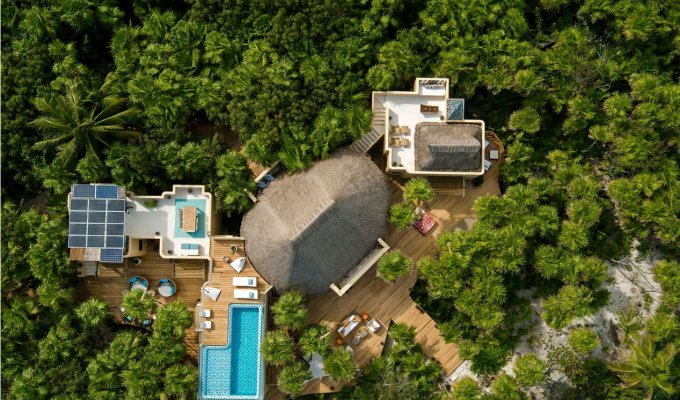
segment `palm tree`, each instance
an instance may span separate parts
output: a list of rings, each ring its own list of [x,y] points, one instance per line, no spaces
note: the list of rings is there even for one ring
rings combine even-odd
[[[179,340],[183,339],[185,334],[185,330],[189,328],[193,322],[193,314],[183,302],[179,301],[175,301],[167,304],[158,310],[154,327],[154,334],[163,335]]]
[[[93,328],[98,326],[109,317],[109,309],[105,302],[97,298],[92,297],[76,307],[76,314],[86,328]]]
[[[668,344],[664,349],[657,351],[655,344],[648,335],[630,345],[630,354],[621,361],[612,363],[608,366],[612,371],[616,372],[623,382],[622,386],[626,388],[640,386],[647,391],[647,399],[651,399],[656,391],[660,391],[667,394],[673,394],[676,390],[669,381],[672,376],[671,371],[671,365],[676,353],[676,349],[673,344]]]
[[[272,331],[267,333],[262,344],[262,351],[265,361],[266,361],[273,365],[281,366],[294,361],[295,359],[293,339],[284,331]]]
[[[352,353],[341,347],[335,347],[331,353],[324,360],[324,370],[332,380],[338,382],[351,379],[353,378],[357,370],[357,366],[352,356]]]
[[[411,205],[406,203],[394,203],[390,208],[390,222],[399,230],[407,229],[411,226],[413,222],[416,217],[416,213]]]
[[[108,147],[111,143],[111,139],[127,139],[136,137],[138,132],[127,130],[126,126],[132,117],[139,112],[133,108],[125,108],[125,99],[111,95],[105,95],[112,82],[108,76],[103,86],[94,92],[84,94],[83,84],[78,81],[72,81],[66,87],[66,94],[49,98],[37,98],[35,102],[36,107],[43,115],[28,124],[44,134],[45,139],[34,144],[35,149],[57,148],[57,160],[65,167],[72,166],[74,162],[82,157],[84,152],[86,156],[91,157],[103,165],[101,154],[101,146]]]
[[[407,275],[413,262],[413,260],[406,256],[399,250],[395,250],[387,253],[380,258],[378,262],[378,275],[388,282],[391,282],[402,276]]]
[[[184,400],[191,398],[195,398],[195,394],[197,377],[197,371],[195,367],[187,363],[171,365],[165,372],[164,384],[165,389],[163,394],[171,398]]]
[[[416,206],[421,207],[425,201],[430,201],[434,197],[434,193],[429,181],[423,178],[415,178],[410,180],[405,184],[403,196],[405,200],[411,202]]]
[[[644,328],[643,322],[636,312],[634,307],[631,306],[625,313],[620,311],[616,314],[619,318],[620,329],[624,332],[623,343],[627,344],[634,340],[639,339],[639,335],[640,331]]]
[[[153,296],[148,296],[145,289],[138,288],[130,291],[123,297],[123,308],[125,309],[125,313],[137,320],[142,320],[146,319],[153,309],[155,305],[155,301]]]
[[[331,346],[330,348],[332,336],[328,328],[320,324],[310,326],[304,330],[299,339],[298,342],[299,347],[303,354],[308,356],[316,352],[324,356],[330,352]]]
[[[304,385],[304,381],[312,378],[311,372],[305,366],[302,362],[297,361],[287,365],[279,372],[277,379],[277,385],[283,392],[296,397],[301,391]]]
[[[276,303],[271,308],[274,315],[274,321],[279,327],[296,331],[302,327],[308,318],[307,309],[304,303],[304,297],[300,291],[291,290],[283,293]]]
[[[518,357],[513,367],[513,371],[519,384],[524,387],[530,387],[539,384],[545,380],[546,364],[534,354],[526,354]]]

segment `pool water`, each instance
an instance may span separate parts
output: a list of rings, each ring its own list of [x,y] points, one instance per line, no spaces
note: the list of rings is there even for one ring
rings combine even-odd
[[[175,199],[175,238],[205,238],[206,212],[205,214],[206,204],[206,200],[200,199]],[[185,232],[180,227],[180,209],[185,206],[195,206],[197,209],[198,219],[198,223],[196,232]]]
[[[201,350],[201,399],[260,399],[260,376],[263,365],[259,355],[259,348],[264,328],[262,324],[262,306],[249,304],[230,304],[228,321],[229,325],[227,346],[204,346]]]

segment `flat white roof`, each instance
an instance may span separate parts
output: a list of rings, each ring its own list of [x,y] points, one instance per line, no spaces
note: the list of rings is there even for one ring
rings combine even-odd
[[[127,199],[127,215],[124,234],[132,239],[161,239],[160,251],[162,256],[168,258],[189,258],[196,257],[200,258],[209,256],[210,232],[212,213],[211,194],[205,191],[203,186],[187,186],[175,185],[172,192],[165,192],[159,196],[132,196]],[[184,232],[179,226],[179,209],[184,205],[196,206],[199,213],[197,231],[192,233]],[[183,249],[181,244],[189,244],[198,245],[198,249]],[[158,202],[155,207],[147,207],[146,203],[154,201]]]

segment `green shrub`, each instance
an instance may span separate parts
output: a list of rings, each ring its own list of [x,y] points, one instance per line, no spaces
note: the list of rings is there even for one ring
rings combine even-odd
[[[277,377],[277,385],[283,392],[292,396],[297,396],[302,390],[304,386],[304,381],[313,377],[309,370],[302,362],[297,361],[282,368]]]
[[[571,348],[578,353],[587,354],[591,351],[600,346],[600,340],[597,334],[591,329],[584,327],[575,329],[569,334],[568,342]]]
[[[407,275],[413,262],[410,258],[406,256],[399,250],[393,250],[385,254],[379,259],[377,273],[378,271],[379,276],[388,281],[393,281],[402,276]]]
[[[407,229],[412,226],[412,224],[416,217],[415,211],[412,205],[405,203],[394,203],[390,208],[390,222],[399,230]]]
[[[270,307],[274,315],[274,320],[277,326],[284,328],[295,330],[300,330],[306,321],[308,316],[307,309],[304,303],[304,297],[300,291],[290,290],[283,293],[273,306]]]
[[[546,364],[535,355],[533,354],[527,354],[518,357],[513,367],[513,371],[518,382],[521,386],[526,387],[534,386],[544,381],[545,378]]]
[[[453,386],[452,389],[453,392],[451,396],[452,400],[474,400],[481,399],[482,392],[477,381],[468,376],[465,376],[456,381]]]
[[[262,351],[265,361],[266,361],[273,365],[281,366],[293,362],[295,359],[294,346],[293,340],[285,331],[270,331],[265,336],[262,346]]]

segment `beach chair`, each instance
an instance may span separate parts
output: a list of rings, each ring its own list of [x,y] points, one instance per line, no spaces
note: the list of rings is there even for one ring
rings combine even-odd
[[[484,171],[488,171],[490,169],[492,162],[488,160],[484,160]]]
[[[199,314],[201,318],[210,318],[212,315],[211,309],[201,309]]]
[[[275,180],[274,176],[273,176],[269,174],[265,174],[263,177],[265,181],[270,182],[271,182]]]
[[[402,138],[400,141],[401,148],[402,147],[408,147],[410,144],[410,140],[406,138]]]
[[[202,321],[200,326],[201,328],[201,330],[211,330],[213,326],[212,325],[212,321]]]
[[[399,128],[399,132],[403,135],[408,135],[410,132],[410,130],[408,126],[400,126]]]
[[[253,277],[233,277],[232,282],[233,286],[257,287],[257,278]]]
[[[234,298],[237,299],[249,299],[253,300],[258,299],[258,292],[257,290],[245,289],[234,289]]]

